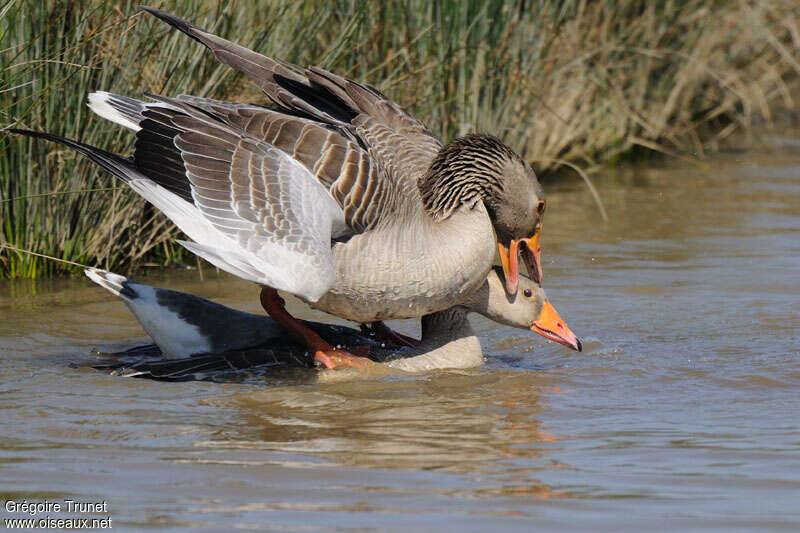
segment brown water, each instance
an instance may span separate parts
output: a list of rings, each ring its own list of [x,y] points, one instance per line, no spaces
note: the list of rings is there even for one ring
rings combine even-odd
[[[595,177],[611,220],[604,226],[586,189],[576,180],[549,185],[550,201],[544,235],[545,283],[552,301],[587,347],[580,355],[523,331],[500,327],[474,317],[489,361],[483,369],[340,384],[268,384],[162,383],[112,377],[69,364],[89,362],[92,346],[129,346],[144,335],[121,303],[86,280],[0,284],[0,347],[4,356],[0,381],[0,476],[3,499],[106,501],[115,530],[156,528],[378,531],[440,530],[635,531],[709,531],[799,530],[800,518],[800,137],[767,136],[767,147],[723,155],[699,164],[662,162]],[[249,310],[257,310],[256,290],[246,283],[207,272],[202,283],[195,271],[138,277],[143,282],[192,292]]]

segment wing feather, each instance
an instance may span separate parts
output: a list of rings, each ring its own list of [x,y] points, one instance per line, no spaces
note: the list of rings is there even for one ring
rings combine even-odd
[[[426,126],[373,87],[341,77],[317,67],[304,68],[267,57],[217,36],[168,13],[151,8],[142,8],[150,13],[190,36],[210,49],[221,62],[247,75],[282,111],[345,130],[361,144],[381,169],[382,176],[392,182],[399,183],[403,193],[396,201],[409,198],[419,202],[416,186],[418,179],[422,177],[441,148],[441,143]],[[254,123],[261,123],[260,119],[252,119]],[[368,211],[375,211],[374,204]],[[379,218],[383,213],[373,214]]]
[[[142,179],[129,179],[131,186],[170,218],[195,242],[184,244],[188,249],[235,275],[299,295],[313,301],[319,299],[333,283],[335,275],[331,251],[334,227],[344,227],[344,214],[324,185],[288,153],[250,135],[235,124],[182,101],[156,97],[156,103],[148,104],[109,95],[103,101],[105,114],[119,113],[118,121],[138,125],[136,151],[132,163],[142,174]],[[298,135],[303,125],[292,124]]]
[[[334,273],[330,245],[334,223],[344,215],[324,187],[304,167],[281,150],[239,132],[235,144],[231,143],[235,130],[225,130],[226,126],[214,124],[203,117],[187,115],[175,121],[185,130],[176,137],[174,143],[183,153],[208,155],[223,164],[211,171],[203,166],[187,165],[186,176],[191,184],[194,203],[207,221],[245,250],[261,260],[254,266],[261,272],[271,275],[270,285],[315,300],[327,291],[334,279]],[[226,256],[213,253],[206,242],[194,250],[219,265]],[[245,271],[243,258],[235,256],[229,259],[235,269]],[[227,167],[228,173],[220,172],[220,166]],[[200,128],[209,134],[198,135]]]
[[[393,190],[402,186],[385,173],[371,154],[343,129],[302,117],[288,115],[284,112],[255,105],[231,103],[182,95],[178,99],[218,117],[227,124],[243,131],[253,138],[262,140],[287,154],[302,165],[325,186],[344,212],[345,225],[334,232],[336,236],[362,232],[375,227],[388,212],[377,208],[378,203],[397,196]]]
[[[228,175],[230,162],[229,153],[242,131],[247,137],[266,142],[290,156],[303,166],[325,186],[344,212],[343,222],[334,226],[334,234],[336,238],[363,232],[373,228],[392,211],[394,199],[408,197],[409,182],[396,180],[382,168],[381,161],[390,157],[391,151],[387,146],[375,145],[370,152],[347,129],[256,105],[225,102],[204,98],[182,95],[175,99],[152,96],[157,102],[147,103],[109,93],[93,93],[102,96],[103,102],[121,117],[119,121],[132,122],[139,129],[137,135],[137,163],[148,176],[187,200],[193,200],[185,172],[195,175],[194,188],[215,189],[208,180],[215,171],[217,180]],[[220,122],[230,127],[236,134],[220,131]],[[383,154],[377,159],[372,152]],[[99,96],[92,96],[91,100],[99,100]]]

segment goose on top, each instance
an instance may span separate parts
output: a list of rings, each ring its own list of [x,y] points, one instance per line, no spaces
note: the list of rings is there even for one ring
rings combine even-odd
[[[221,269],[262,285],[262,301],[269,314],[326,361],[334,350],[284,311],[276,289],[293,293],[316,308],[360,323],[419,316],[448,308],[462,295],[474,291],[485,279],[499,248],[507,293],[515,295],[519,278],[518,256],[521,252],[535,281],[541,280],[538,238],[544,207],[544,194],[531,168],[505,144],[488,135],[470,135],[444,145],[421,123],[375,89],[314,67],[306,69],[274,60],[220,38],[160,10],[142,8],[210,48],[220,61],[248,75],[278,107],[272,108],[185,96],[171,98],[150,95],[151,103],[102,92],[90,94],[90,107],[99,115],[136,131],[135,153],[129,158],[45,133],[18,131],[66,144],[119,177],[172,220],[192,240],[181,244]],[[340,354],[345,366],[356,357]]]

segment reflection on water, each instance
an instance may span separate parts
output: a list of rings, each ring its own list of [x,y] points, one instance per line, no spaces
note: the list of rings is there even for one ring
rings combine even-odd
[[[547,292],[586,346],[578,355],[526,332],[498,326],[476,316],[472,320],[489,358],[486,367],[476,370],[325,384],[283,379],[248,384],[162,383],[116,378],[69,365],[89,362],[91,347],[124,347],[145,337],[127,310],[104,291],[81,279],[0,284],[0,348],[4,353],[0,390],[0,463],[3,498],[106,498],[117,528],[178,527],[194,529],[485,530],[492,528],[592,531],[797,529],[800,524],[800,443],[798,439],[797,394],[800,375],[800,156],[785,146],[794,138],[777,139],[765,148],[721,156],[705,162],[640,165],[594,178],[611,218],[605,226],[581,182],[563,181],[548,186],[550,206],[543,236]],[[257,291],[249,284],[207,270],[201,283],[195,271],[139,275],[143,282],[184,290],[250,311],[258,311]],[[295,302],[289,305],[306,318],[323,318]],[[417,325],[407,320],[398,327],[415,334]]]
[[[293,389],[265,390],[227,397],[212,403],[237,406],[244,416],[244,424],[225,429],[218,439],[206,443],[211,446],[267,449],[276,451],[307,452],[338,464],[373,468],[418,469],[465,473],[492,472],[500,468],[495,462],[508,459],[539,457],[537,443],[556,439],[540,428],[540,387],[535,376],[501,372],[475,372],[470,374],[448,376],[441,384],[435,376],[425,380],[399,380],[389,383],[375,382],[339,384],[300,396]]]

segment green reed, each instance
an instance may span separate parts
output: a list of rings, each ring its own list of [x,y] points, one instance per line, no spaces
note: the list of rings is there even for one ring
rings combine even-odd
[[[395,0],[372,2],[315,0],[291,2],[185,0],[153,3],[240,44],[302,65],[316,64],[377,86],[424,121],[445,140],[470,131],[486,131],[500,136],[544,172],[568,162],[587,169],[612,162],[635,148],[702,155],[735,130],[772,117],[776,108],[794,108],[800,44],[800,10],[794,0],[672,1],[535,0],[526,2]],[[0,125],[44,130],[125,154],[131,151],[132,135],[88,112],[85,96],[97,89],[135,96],[147,92],[171,95],[182,93],[263,103],[262,94],[239,75],[220,65],[202,46],[137,9],[134,2],[9,0],[0,5]],[[75,267],[10,250],[7,246],[114,269],[147,264],[170,265],[196,261],[173,242],[178,234],[171,223],[107,174],[61,146],[0,133],[0,276],[34,277],[55,274]]]

